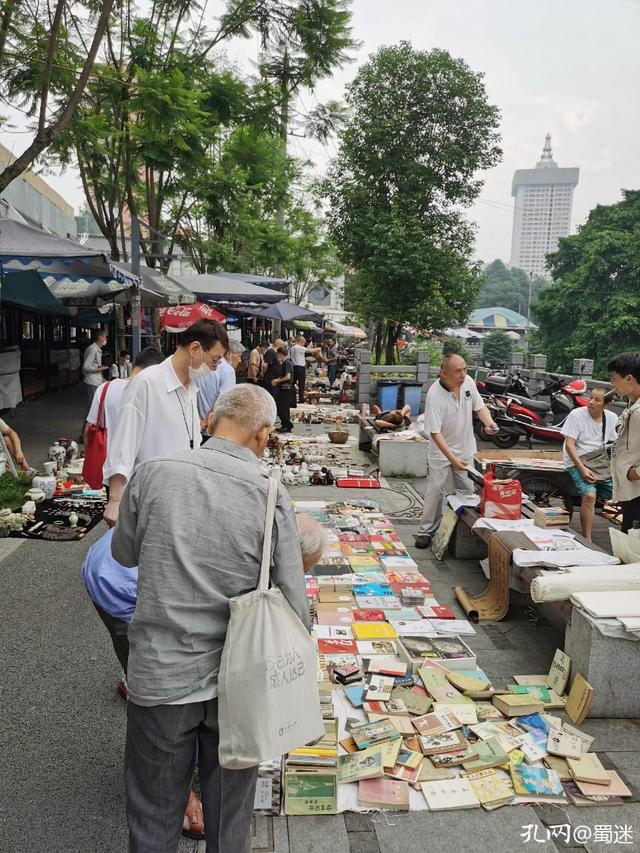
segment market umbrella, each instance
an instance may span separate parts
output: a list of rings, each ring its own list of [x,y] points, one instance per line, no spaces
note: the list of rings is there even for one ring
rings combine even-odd
[[[162,273],[158,270],[141,263],[140,270],[140,279],[141,303],[143,307],[153,307],[171,305],[190,304],[196,302],[196,297],[194,293],[183,285],[173,277]],[[135,282],[136,278],[132,272],[132,264],[121,261],[110,263],[111,271],[118,280]]]
[[[204,302],[223,303],[258,304],[278,302],[287,298],[287,294],[235,279],[212,274],[201,274],[188,276],[174,276],[174,279],[194,293],[198,299]]]
[[[92,250],[73,241],[62,238],[21,222],[12,219],[0,218],[0,259],[3,263],[12,258],[21,258],[27,261],[32,260],[63,259],[87,259],[99,258],[104,262],[104,254],[97,250]]]
[[[214,308],[202,302],[195,302],[194,304],[169,307],[160,309],[160,326],[169,333],[179,333],[183,331],[191,325],[201,319],[214,320],[220,322],[225,322],[226,317]]]
[[[260,310],[251,312],[254,316],[272,320],[277,320],[285,323],[289,323],[298,320],[313,320],[322,321],[322,315],[293,303],[283,301]]]
[[[38,273],[33,270],[20,270],[22,271],[5,272],[2,276],[1,298],[3,302],[11,303],[39,313],[66,316],[70,315],[70,309],[64,306],[51,292]]]

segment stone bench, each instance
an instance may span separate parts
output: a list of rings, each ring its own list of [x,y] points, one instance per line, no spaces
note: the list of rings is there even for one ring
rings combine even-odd
[[[414,441],[396,440],[390,438],[379,441],[376,448],[373,447],[373,439],[378,433],[372,425],[371,419],[360,417],[359,426],[359,449],[371,453],[377,457],[380,474],[385,477],[412,478],[423,478],[427,476],[427,441]]]

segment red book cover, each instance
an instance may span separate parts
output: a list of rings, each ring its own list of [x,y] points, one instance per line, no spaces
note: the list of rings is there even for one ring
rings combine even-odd
[[[355,622],[385,621],[385,615],[383,610],[375,609],[362,609],[360,610],[353,610],[352,615],[352,620]]]
[[[357,646],[354,639],[318,639],[318,652],[325,655],[340,654],[357,654]]]
[[[447,606],[443,605],[432,606],[433,614],[433,618],[448,619],[454,619],[455,615],[453,611]]]

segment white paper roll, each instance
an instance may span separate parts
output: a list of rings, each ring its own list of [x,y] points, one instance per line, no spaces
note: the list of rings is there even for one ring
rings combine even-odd
[[[539,603],[566,600],[576,593],[591,591],[599,592],[618,591],[640,591],[640,563],[620,566],[577,567],[570,571],[557,574],[547,574],[537,577],[531,582],[530,593],[534,602]]]

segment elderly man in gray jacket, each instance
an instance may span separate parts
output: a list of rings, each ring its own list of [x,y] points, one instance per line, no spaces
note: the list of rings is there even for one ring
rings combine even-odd
[[[123,497],[112,543],[113,557],[125,566],[139,566],[137,607],[129,631],[127,754],[126,781],[130,852],[173,853],[177,850],[191,777],[196,741],[200,750],[199,765],[208,853],[250,853],[250,829],[257,769],[226,770],[218,764],[217,678],[229,617],[229,599],[257,588],[267,500],[268,481],[258,465],[277,414],[273,398],[260,387],[244,384],[225,392],[218,400],[210,422],[212,438],[200,449],[151,460],[137,466]],[[273,534],[271,575],[305,625],[309,625],[299,534],[291,501],[281,485],[278,495]]]

